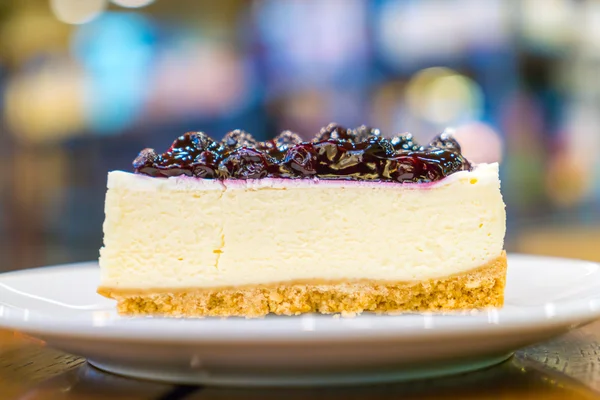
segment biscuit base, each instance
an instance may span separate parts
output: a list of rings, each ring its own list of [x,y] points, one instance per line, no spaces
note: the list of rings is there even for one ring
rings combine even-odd
[[[438,312],[481,309],[503,306],[507,265],[506,254],[502,253],[499,257],[484,265],[466,272],[440,278],[421,281],[388,282],[364,280],[353,282],[295,282],[228,288],[207,288],[140,290],[128,289],[124,290],[102,287],[97,290],[100,294],[117,300],[119,313],[123,315],[156,315],[174,317],[236,316],[247,317],[261,317],[271,313],[279,315],[294,315],[313,312],[327,314],[355,315],[365,311],[381,313]]]

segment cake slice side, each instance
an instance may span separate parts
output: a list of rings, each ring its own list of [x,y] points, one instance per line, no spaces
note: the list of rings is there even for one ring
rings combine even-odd
[[[338,313],[452,310],[502,306],[506,271],[506,259],[502,249],[505,230],[504,206],[500,192],[497,165],[481,165],[470,171],[458,172],[435,184],[412,184],[285,179],[223,182],[183,177],[160,179],[118,172],[110,175],[106,206],[105,245],[101,252],[102,283],[98,293],[118,300],[120,312],[126,314],[158,314],[174,316],[261,316],[270,313],[290,315],[305,312]]]

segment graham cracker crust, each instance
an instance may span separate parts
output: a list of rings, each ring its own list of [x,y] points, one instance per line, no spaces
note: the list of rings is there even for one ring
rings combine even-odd
[[[296,283],[292,282],[273,285],[236,288],[218,288],[169,291],[164,290],[137,292],[106,288],[99,288],[98,293],[118,301],[118,312],[123,315],[157,315],[173,317],[235,316],[252,317],[261,317],[271,313],[279,315],[295,315],[303,313],[315,312],[327,314],[340,313],[344,315],[352,315],[367,311],[383,313],[467,310],[501,307],[504,302],[507,263],[504,251],[499,257],[482,266],[464,273],[432,280],[411,282],[384,282],[363,280],[359,282]]]

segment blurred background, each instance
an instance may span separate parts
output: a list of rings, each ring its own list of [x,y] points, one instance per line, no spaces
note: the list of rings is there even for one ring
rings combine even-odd
[[[503,191],[508,209],[508,250],[600,260],[600,33],[600,1],[592,0],[261,0],[0,0],[0,271],[59,263],[96,259],[102,242],[103,206],[107,171],[114,169],[131,170],[131,161],[144,146],[164,151],[175,137],[187,131],[201,130],[218,139],[231,129],[242,128],[262,140],[289,128],[307,138],[332,121],[351,127],[366,124],[380,128],[387,135],[410,131],[423,143],[447,127],[454,127],[467,157],[474,161],[501,161]]]

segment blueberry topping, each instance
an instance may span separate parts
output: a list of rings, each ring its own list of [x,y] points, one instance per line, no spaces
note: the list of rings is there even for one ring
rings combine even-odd
[[[212,179],[217,178],[219,174],[218,171],[218,166],[220,158],[219,154],[213,151],[205,150],[196,156],[194,160],[191,164],[191,168],[194,176],[199,177],[197,178]]]
[[[408,133],[398,135],[391,139],[391,143],[396,151],[414,151],[423,150],[423,147],[418,144],[414,139],[412,134]]]
[[[133,160],[133,165],[136,169],[153,165],[153,163],[157,161],[159,156],[155,153],[154,149],[148,148],[144,148],[146,149],[141,150],[137,157]]]
[[[259,150],[264,151],[272,157],[279,159],[283,159],[288,150],[293,146],[303,141],[301,140],[299,135],[290,131],[283,131],[283,132],[274,138],[274,139],[258,143],[256,147]]]
[[[183,166],[187,166],[194,161],[199,154],[206,150],[219,151],[219,145],[202,132],[188,132],[175,140],[168,151],[162,157],[165,165],[176,164]]]
[[[219,164],[219,171],[222,176],[237,179],[258,179],[266,177],[269,173],[270,167],[274,164],[274,160],[263,152],[256,149],[245,147],[241,147],[230,152]]]
[[[343,140],[329,140],[315,143],[314,148],[316,152],[317,164],[317,176],[334,179],[346,176],[351,176],[356,173],[355,168],[362,160],[362,153],[356,151],[353,143]]]
[[[373,136],[355,146],[362,151],[363,151],[365,159],[370,159],[374,158],[379,159],[386,159],[394,156],[395,150],[391,142],[383,137]]]
[[[299,176],[311,176],[317,174],[317,153],[312,143],[302,143],[292,147],[288,150],[282,163],[289,168],[293,173]]]
[[[316,136],[314,141],[318,142],[330,140],[352,140],[352,131],[335,123],[331,123],[326,127],[322,128]]]
[[[188,132],[183,135],[177,138],[170,147],[169,151],[186,152],[198,152],[207,149],[216,150],[218,146],[209,136],[202,132]]]
[[[241,147],[247,147],[249,148],[257,146],[257,142],[252,136],[252,135],[242,130],[237,129],[226,134],[224,138],[222,139],[221,144],[228,149],[232,150]]]
[[[301,137],[297,134],[288,130],[281,132],[274,140],[277,148],[282,152],[285,153],[288,149],[297,144],[301,143],[302,141]]]
[[[398,156],[391,159],[386,174],[386,178],[402,182],[412,182],[419,183],[437,181],[457,171],[470,169],[470,165],[462,156],[447,150],[435,149],[424,151],[414,151],[402,153]]]
[[[189,176],[206,179],[259,179],[267,177],[297,179],[313,177],[328,179],[372,180],[421,183],[436,181],[458,171],[471,169],[471,164],[462,156],[460,146],[452,136],[446,132],[434,138],[428,147],[420,146],[410,134],[397,135],[391,139],[384,138],[379,130],[364,126],[350,130],[335,124],[331,124],[321,130],[316,139],[310,142],[302,142],[298,135],[289,131],[284,131],[273,139],[259,143],[248,133],[240,130],[230,131],[219,144],[202,132],[189,132],[177,138],[167,152],[158,155],[153,149],[143,149],[132,163],[136,172],[154,177]]]
[[[458,142],[449,134],[449,133],[445,132],[436,136],[430,143],[430,147],[449,150],[454,152],[461,153],[461,148]]]
[[[365,125],[362,125],[351,132],[352,141],[355,143],[360,143],[365,141],[373,137],[380,137],[381,133],[379,129],[369,127]]]
[[[161,156],[155,153],[154,149],[148,148],[142,150],[134,160],[133,163],[134,168],[139,172],[151,176],[160,176],[157,166],[161,160]]]

